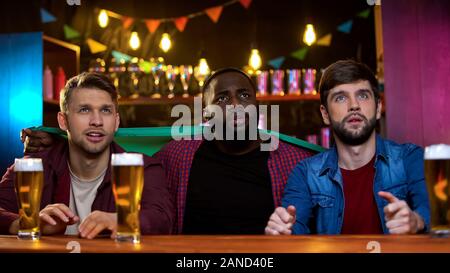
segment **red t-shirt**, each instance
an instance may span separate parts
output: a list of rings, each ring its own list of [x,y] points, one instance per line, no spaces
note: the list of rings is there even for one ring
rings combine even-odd
[[[345,204],[343,224],[341,234],[382,234],[383,232],[381,225],[380,217],[378,213],[377,207],[374,196],[373,185],[375,170],[374,166],[375,156],[371,161],[364,166],[354,170],[347,170],[340,168],[343,180],[343,184]]]

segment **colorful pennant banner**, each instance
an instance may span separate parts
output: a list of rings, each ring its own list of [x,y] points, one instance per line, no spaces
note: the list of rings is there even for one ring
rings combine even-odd
[[[134,20],[133,18],[129,17],[123,17],[122,20],[123,26],[126,30],[127,29],[133,24]]]
[[[160,24],[160,20],[156,19],[150,19],[145,21],[147,27],[150,33],[154,33]]]
[[[358,17],[362,18],[367,19],[370,15],[371,10],[369,9],[365,9],[367,10],[362,11],[357,14],[357,18]]]
[[[198,12],[175,18],[161,18],[157,19],[155,18],[141,19],[146,25],[150,33],[154,33],[161,23],[172,22],[174,23],[177,29],[181,32],[183,32],[185,28],[188,21],[194,18],[199,16],[206,15],[215,23],[217,23],[221,15],[224,8],[233,4],[240,3],[244,8],[248,9],[252,1],[253,0],[231,0],[219,6],[210,7]],[[122,20],[123,28],[127,29],[134,23],[139,20],[129,17],[107,10],[105,10],[108,16],[118,19]]]
[[[353,20],[349,20],[345,22],[338,26],[337,30],[344,33],[349,34],[351,31],[353,23]]]
[[[223,8],[222,6],[216,6],[218,7],[214,7],[206,9],[205,12],[214,23],[217,23],[222,12]]]
[[[283,63],[285,59],[285,57],[280,57],[273,59],[268,62],[268,64],[275,68],[275,69],[279,69]]]
[[[125,60],[123,61],[128,62],[132,60],[132,56],[130,56],[126,54],[122,53],[118,51],[113,50],[111,54],[112,54],[112,56],[116,59],[116,63],[120,63],[121,60]]]
[[[253,0],[241,0],[239,1],[244,8],[248,9],[252,1]]]
[[[80,33],[71,27],[67,25],[64,25],[64,34],[66,39],[69,40],[71,40],[80,37]]]
[[[320,46],[330,46],[332,41],[333,33],[328,33],[318,39],[315,43],[315,45]],[[309,47],[303,47],[291,53],[290,56],[299,60],[303,61],[308,53]],[[348,34],[351,32],[353,24],[353,20],[348,20],[338,26],[337,29],[339,31]],[[282,65],[286,57],[278,57],[268,61],[268,64],[274,68],[279,69]],[[370,16],[371,9],[369,8],[357,13],[356,16],[361,18],[366,19]]]
[[[175,18],[174,23],[177,29],[181,32],[183,32],[188,21],[188,17],[180,17],[176,19]]]
[[[40,9],[41,19],[42,23],[48,23],[56,21],[56,20],[55,16],[54,16],[45,9],[43,8]]]
[[[309,49],[308,47],[302,47],[302,48],[292,53],[291,52],[291,56],[295,58],[300,60],[304,60],[305,57]]]
[[[330,46],[332,38],[332,34],[330,33],[322,37],[317,40],[316,45],[323,46]]]
[[[91,52],[93,54],[99,53],[105,51],[107,48],[107,46],[96,41],[90,38],[89,37],[86,41]]]
[[[244,8],[248,9],[252,1],[253,0],[232,0],[223,4],[223,5],[211,7],[199,12],[175,18],[147,19],[142,20],[145,24],[149,32],[153,33],[157,30],[161,23],[168,22],[173,22],[178,31],[183,32],[189,20],[202,15],[207,15],[214,24],[218,22],[224,8],[235,3],[240,3]],[[107,14],[113,18],[120,19],[124,28],[127,29],[137,21],[134,18],[121,15],[111,11],[106,10]],[[87,38],[86,42],[92,54],[100,53],[107,50],[107,46],[96,41],[90,38]],[[68,25],[64,25],[64,33],[66,40],[72,40],[80,37],[80,33]],[[303,61],[308,53],[309,47],[303,47],[291,53],[290,56],[299,60]],[[48,23],[56,21],[58,19],[45,9],[41,8],[40,10],[42,23]],[[337,27],[338,31],[348,34],[351,32],[353,24],[353,20],[347,20]],[[332,33],[328,33],[317,40],[315,44],[319,46],[330,46],[332,39]],[[282,56],[269,60],[268,64],[276,69],[280,69],[286,59],[283,55]],[[122,60],[129,62],[133,57],[115,50],[111,53],[118,63]],[[370,15],[371,9],[369,8],[357,13],[356,17],[367,19]],[[146,64],[141,65],[146,66]]]

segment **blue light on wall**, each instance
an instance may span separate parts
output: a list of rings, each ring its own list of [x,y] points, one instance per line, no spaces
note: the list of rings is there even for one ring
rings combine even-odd
[[[0,107],[1,111],[0,118],[0,172],[4,173],[6,167],[12,164],[15,157],[23,157],[23,145],[20,141],[20,130],[23,128],[42,124],[43,114],[42,80],[43,70],[43,45],[42,32],[36,33],[26,33],[4,34],[0,35]]]

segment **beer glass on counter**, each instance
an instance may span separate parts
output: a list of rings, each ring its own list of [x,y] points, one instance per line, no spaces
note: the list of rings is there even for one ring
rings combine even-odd
[[[113,191],[116,203],[117,217],[117,232],[116,241],[121,242],[125,242],[140,243],[140,227],[139,216],[141,197],[144,183],[143,160],[143,155],[136,153],[117,153],[112,155],[111,163],[112,167],[112,173]]]
[[[437,145],[432,145],[425,148],[424,160],[425,168],[425,176],[431,207],[431,230],[432,236],[439,237],[450,237],[450,187],[449,183],[450,179],[450,145],[442,144]]]
[[[44,181],[42,159],[38,158],[24,158],[20,159],[15,159],[14,171],[15,173],[15,181],[14,181],[18,204],[19,220],[18,238],[25,239],[38,240],[40,237],[40,223],[39,216],[42,190]]]

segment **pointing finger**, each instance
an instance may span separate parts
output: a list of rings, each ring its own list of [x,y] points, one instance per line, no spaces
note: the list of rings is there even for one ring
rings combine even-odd
[[[394,195],[389,192],[381,191],[380,192],[379,190],[378,195],[383,198],[390,203],[393,203],[399,201],[399,199],[394,196]]]

